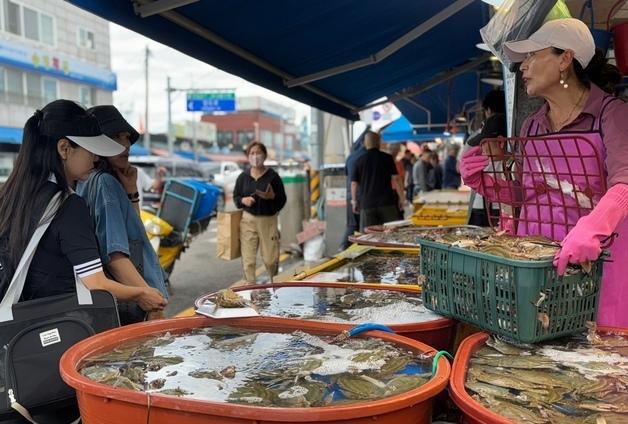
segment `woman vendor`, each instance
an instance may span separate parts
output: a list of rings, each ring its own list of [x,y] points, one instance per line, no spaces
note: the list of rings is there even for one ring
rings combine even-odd
[[[561,248],[553,261],[560,275],[564,274],[568,264],[580,264],[598,259],[605,241],[617,232],[619,236],[610,248],[612,262],[605,263],[597,320],[598,325],[628,327],[628,308],[624,305],[628,295],[628,275],[620,269],[628,260],[628,175],[628,104],[609,93],[621,77],[616,68],[607,64],[600,52],[596,53],[594,41],[590,31],[584,22],[570,18],[549,21],[526,40],[507,42],[504,47],[505,52],[513,62],[521,62],[520,69],[528,95],[546,100],[539,110],[525,120],[519,136],[526,138],[544,138],[547,151],[542,156],[554,165],[554,175],[573,174],[569,185],[563,180],[552,183],[546,179],[545,190],[538,190],[538,182],[532,177],[523,179],[521,208],[517,235],[543,235],[561,243]],[[466,184],[489,198],[498,199],[499,185],[509,182],[493,179],[482,172],[490,161],[478,146],[464,154],[461,165],[461,173]],[[601,159],[602,167],[595,173],[596,164],[591,165],[572,151],[584,156],[586,151]],[[577,207],[582,201],[582,193],[589,195],[589,213],[581,217]],[[544,173],[543,157],[537,165],[527,161],[530,175]],[[586,176],[574,176],[573,168],[579,166],[584,167]]]

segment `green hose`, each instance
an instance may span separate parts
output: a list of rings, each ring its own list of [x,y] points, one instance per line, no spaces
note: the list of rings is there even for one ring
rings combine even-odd
[[[454,359],[452,355],[448,352],[444,350],[442,351],[437,352],[433,359],[432,368],[432,377],[436,374],[438,366],[438,362],[441,357],[444,356],[452,360]]]

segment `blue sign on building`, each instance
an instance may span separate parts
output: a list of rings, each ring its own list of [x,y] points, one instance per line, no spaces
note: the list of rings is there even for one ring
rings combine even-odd
[[[187,111],[216,112],[233,112],[236,110],[235,97],[235,91],[211,91],[213,92],[193,93],[188,93],[187,98]]]

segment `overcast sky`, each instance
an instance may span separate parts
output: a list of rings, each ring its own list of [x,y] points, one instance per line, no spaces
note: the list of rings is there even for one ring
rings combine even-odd
[[[293,107],[297,113],[297,125],[303,116],[308,116],[310,108],[308,106],[229,74],[120,26],[110,23],[112,67],[118,78],[118,89],[114,94],[114,102],[133,126],[139,126],[140,119],[144,114],[145,100],[144,66],[144,51],[147,44],[151,52],[149,71],[150,88],[149,105],[149,128],[151,132],[165,132],[167,127],[167,106],[166,83],[167,76],[171,76],[171,85],[175,88],[236,88],[236,96],[261,96],[287,106]],[[185,93],[173,93],[172,102],[173,123],[194,119],[194,113],[186,111]]]

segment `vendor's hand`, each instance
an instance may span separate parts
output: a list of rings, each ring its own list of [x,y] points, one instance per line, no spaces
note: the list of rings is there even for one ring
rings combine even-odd
[[[165,177],[167,175],[167,171],[165,167],[160,167],[157,169],[156,176],[157,176],[161,178]]]
[[[400,211],[404,211],[405,209],[405,203],[406,205],[405,199],[400,199],[399,198],[398,207]]]
[[[561,248],[554,258],[553,263],[557,270],[559,276],[564,275],[568,264],[581,264],[590,261],[594,261],[598,259],[602,251],[600,241],[594,232],[590,231],[586,219],[581,219],[575,227],[570,231],[561,244]]]
[[[242,202],[245,206],[250,207],[251,207],[255,204],[255,200],[254,197],[250,196],[249,196],[242,198]]]
[[[132,194],[138,192],[137,185],[137,168],[131,165],[127,167],[122,169],[116,169],[115,171],[120,181],[128,194]]]
[[[359,212],[358,204],[357,201],[353,200],[351,202],[352,206],[352,210],[354,214],[358,214]]]
[[[477,146],[470,149],[463,155],[460,166],[460,173],[465,184],[473,189],[477,189],[480,184],[482,172],[487,166],[489,162],[488,157],[482,154],[481,147]]]
[[[164,309],[167,304],[167,300],[163,296],[160,291],[154,288],[150,287],[144,287],[140,296],[138,297],[137,302],[141,309],[148,312],[155,311],[159,311]]]

